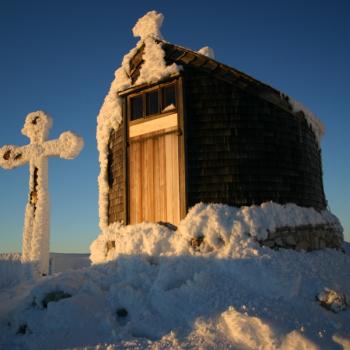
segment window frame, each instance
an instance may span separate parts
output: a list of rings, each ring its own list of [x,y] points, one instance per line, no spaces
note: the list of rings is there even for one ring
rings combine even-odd
[[[132,125],[153,119],[160,118],[169,114],[177,113],[178,109],[178,85],[176,80],[168,82],[159,84],[142,90],[136,93],[132,93],[127,96],[127,114],[128,124]],[[175,108],[169,110],[164,112],[162,110],[164,102],[164,89],[170,86],[174,86],[175,92],[175,104],[176,102]],[[153,92],[158,91],[158,111],[159,112],[147,115],[147,93]],[[131,99],[138,96],[142,96],[142,117],[132,120],[131,117],[132,110],[131,103]]]

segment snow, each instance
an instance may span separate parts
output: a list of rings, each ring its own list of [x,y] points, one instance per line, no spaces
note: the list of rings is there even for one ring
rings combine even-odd
[[[32,279],[31,268],[30,263],[25,263],[21,262],[21,253],[0,253],[0,289],[11,287],[23,282],[23,281]],[[89,254],[72,254],[50,253],[50,266],[49,270],[50,274],[68,271],[66,270],[77,269],[90,266]]]
[[[212,59],[215,59],[215,55],[214,50],[210,47],[206,46],[202,48],[197,52],[208,57]]]
[[[124,254],[155,255],[168,256],[186,254],[198,254],[197,250],[188,243],[193,239],[205,238],[199,248],[200,253],[221,258],[238,258],[245,254],[255,255],[258,246],[258,242],[267,238],[268,232],[272,232],[281,227],[292,227],[305,225],[329,224],[342,231],[338,218],[327,210],[319,212],[312,208],[305,208],[292,204],[281,205],[273,202],[267,202],[257,206],[237,208],[221,204],[208,204],[200,203],[194,206],[183,220],[179,223],[177,231],[175,232],[162,225],[146,222],[135,225],[125,226],[119,223],[115,223],[106,228],[91,245],[91,262],[96,263],[101,263],[115,259]],[[115,247],[108,247],[106,242],[115,241]]]
[[[9,349],[228,349],[332,349],[342,344],[346,348],[350,341],[350,308],[335,314],[322,307],[315,298],[326,288],[350,299],[350,256],[339,251],[328,249],[308,253],[282,249],[276,251],[260,246],[247,234],[238,236],[230,217],[235,211],[225,206],[209,206],[199,205],[193,209],[178,228],[192,235],[214,236],[220,234],[224,241],[221,245],[210,245],[211,249],[195,250],[191,249],[187,238],[180,242],[177,233],[163,226],[147,223],[131,226],[133,236],[129,236],[130,246],[126,230],[116,245],[121,245],[116,259],[89,267],[65,272],[46,277],[36,282],[25,281],[14,288],[3,286],[0,290],[0,348]],[[42,303],[53,295],[57,297],[46,305]],[[114,224],[115,229],[121,230],[122,225]],[[225,235],[232,230],[230,238]],[[233,243],[240,245],[233,249]]]
[[[0,165],[6,169],[11,169],[29,163],[29,171],[30,175],[28,200],[25,211],[22,250],[22,262],[33,267],[33,272],[38,275],[47,274],[49,266],[50,215],[50,209],[48,187],[48,157],[53,156],[58,156],[65,159],[73,159],[79,154],[84,144],[83,139],[69,131],[62,133],[58,140],[46,141],[53,122],[51,117],[42,111],[36,111],[28,114],[21,132],[30,139],[30,144],[22,147],[18,147],[13,145],[6,145],[0,148]]]
[[[294,113],[303,112],[307,122],[314,132],[317,141],[319,146],[322,136],[323,136],[325,131],[324,126],[317,116],[312,112],[304,106],[302,104],[291,97],[281,93],[281,96],[287,100],[291,107]]]
[[[163,39],[160,29],[162,25],[164,18],[163,14],[159,13],[155,11],[150,11],[141,18],[137,22],[132,30],[134,36],[139,37],[143,40],[149,37],[160,40]]]
[[[171,111],[177,108],[175,106],[172,102],[171,104],[167,106],[162,109],[162,112],[166,112]]]
[[[79,269],[90,266],[89,254],[73,253],[67,254],[69,253],[50,253],[50,265],[51,273],[65,272],[71,269]]]
[[[9,253],[7,254],[0,254],[0,290],[6,287],[10,287],[19,283],[23,280],[23,267],[21,263],[21,255],[18,253]]]

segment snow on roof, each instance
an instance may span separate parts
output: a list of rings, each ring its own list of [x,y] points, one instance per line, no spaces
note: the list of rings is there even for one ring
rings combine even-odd
[[[140,37],[142,41],[151,36],[153,39],[163,39],[162,34],[161,36],[160,28],[162,25],[164,18],[163,14],[159,13],[155,11],[151,11],[138,20],[132,30],[134,37]]]
[[[304,106],[299,102],[289,96],[285,96],[287,99],[294,113],[303,112],[304,116],[305,116],[306,120],[314,132],[317,140],[318,144],[320,144],[321,139],[324,134],[325,130],[324,126],[318,117],[312,112]]]
[[[207,46],[206,46],[202,48],[197,52],[208,57],[212,59],[215,59],[215,55],[214,51],[211,47]]]

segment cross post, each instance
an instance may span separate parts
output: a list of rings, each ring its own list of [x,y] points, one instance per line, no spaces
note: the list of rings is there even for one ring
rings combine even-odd
[[[23,165],[29,162],[29,173],[30,171],[28,201],[26,207],[23,233],[22,252],[22,263],[30,263],[34,265],[34,270],[37,275],[48,275],[49,263],[50,218],[48,184],[48,157],[57,156],[66,159],[72,159],[78,156],[83,147],[84,143],[83,139],[69,131],[62,133],[58,139],[47,141],[49,131],[52,126],[52,120],[44,111],[37,111],[27,115],[24,126],[21,131],[23,135],[27,136],[30,140],[30,144],[20,147],[10,145],[6,145],[0,148],[0,166],[6,169],[12,169]]]

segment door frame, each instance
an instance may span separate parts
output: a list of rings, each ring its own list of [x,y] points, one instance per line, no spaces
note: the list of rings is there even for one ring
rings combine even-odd
[[[141,87],[136,87],[133,89],[128,89],[127,94],[119,94],[123,97],[123,109],[124,129],[124,155],[123,159],[124,165],[125,186],[124,193],[124,220],[125,224],[130,224],[130,183],[129,179],[130,174],[129,163],[129,136],[130,114],[130,98],[141,93],[143,94],[155,89],[155,87],[159,88],[175,83],[176,99],[176,110],[178,121],[178,134],[179,140],[178,144],[179,172],[180,219],[183,219],[186,215],[188,209],[187,206],[187,187],[186,174],[187,168],[186,163],[187,159],[186,155],[185,138],[186,134],[185,129],[184,92],[183,87],[183,80],[182,76],[177,76],[177,77],[165,80],[151,85]],[[171,111],[168,113],[163,113],[147,118],[149,120],[159,118],[175,112]]]

